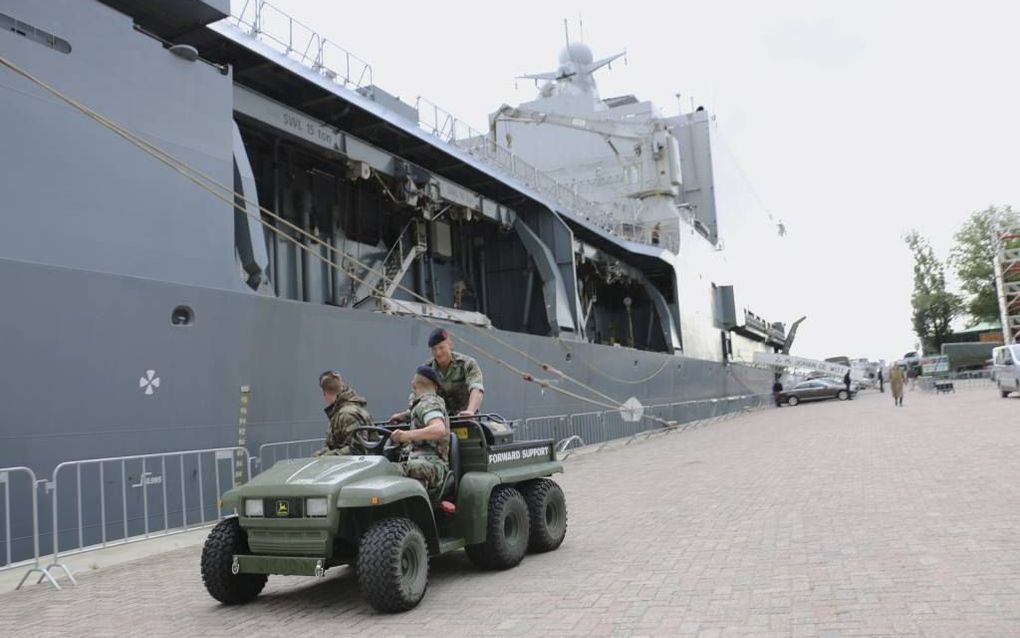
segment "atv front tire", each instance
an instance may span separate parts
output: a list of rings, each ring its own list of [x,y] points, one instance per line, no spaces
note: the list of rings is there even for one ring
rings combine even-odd
[[[534,553],[548,552],[557,549],[564,540],[567,529],[567,510],[564,493],[557,483],[548,479],[538,479],[524,484],[521,490],[528,507],[530,526],[528,550]]]
[[[357,578],[362,594],[370,605],[380,612],[387,613],[406,611],[416,606],[424,596],[428,582],[429,560],[426,539],[417,524],[407,518],[388,518],[377,522],[363,535],[359,545],[356,564]]]
[[[521,562],[528,548],[530,532],[528,507],[522,494],[513,486],[496,486],[490,497],[485,542],[464,547],[468,557],[479,567],[496,570],[512,568]]]
[[[205,542],[201,557],[201,575],[207,590],[213,598],[226,605],[242,604],[253,600],[264,588],[268,577],[264,574],[236,574],[232,572],[233,558],[234,554],[246,554],[250,552],[245,531],[241,528],[236,517],[230,517],[219,522],[211,531]]]

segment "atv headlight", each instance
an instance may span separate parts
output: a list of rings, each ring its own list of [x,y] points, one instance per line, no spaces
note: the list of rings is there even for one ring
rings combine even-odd
[[[328,505],[327,498],[323,497],[317,497],[315,498],[307,498],[305,511],[307,516],[312,517],[323,517],[327,516],[327,509]]]
[[[244,512],[246,517],[264,517],[264,505],[262,499],[245,499],[244,506]]]

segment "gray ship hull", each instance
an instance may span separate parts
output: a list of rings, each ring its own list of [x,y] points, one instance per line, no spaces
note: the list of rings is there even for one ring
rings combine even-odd
[[[43,477],[61,460],[237,445],[241,386],[251,388],[247,419],[247,447],[254,452],[261,443],[324,436],[326,425],[316,381],[320,371],[337,368],[368,401],[373,415],[380,420],[405,406],[411,371],[427,357],[426,339],[431,326],[422,320],[123,276],[0,260],[0,285],[7,303],[0,320],[4,344],[0,383],[6,397],[2,409],[0,465],[28,465]],[[767,371],[678,356],[492,330],[499,338],[621,402],[633,396],[646,405],[769,391]],[[516,418],[604,409],[531,384],[464,345],[458,349],[478,359],[486,376],[485,410]],[[467,326],[450,328],[514,366],[548,378],[520,355]],[[170,314],[180,304],[194,309],[194,324],[184,327],[171,326]],[[148,395],[142,381],[151,369],[160,383]],[[569,384],[564,389],[592,395]]]
[[[0,382],[5,398],[0,409],[0,467],[26,465],[44,479],[63,461],[238,445],[241,386],[250,388],[245,445],[253,457],[263,443],[325,436],[326,423],[316,382],[320,371],[338,368],[367,399],[374,417],[381,420],[406,405],[411,370],[426,358],[429,324],[416,319],[102,273],[0,259],[0,287],[8,303],[0,317],[4,364],[0,369]],[[621,402],[633,396],[646,405],[767,392],[771,380],[768,371],[678,356],[492,330],[497,337]],[[485,409],[514,419],[603,409],[527,382],[466,346],[459,349],[478,358],[486,376]],[[31,557],[31,536],[28,501],[12,495],[12,562]],[[520,355],[467,326],[450,327],[514,366],[543,376]],[[46,553],[51,546],[49,501],[40,489],[41,546]],[[194,324],[184,327],[171,326],[171,309],[183,304],[194,309]],[[60,543],[75,546],[74,510],[67,510],[69,522]],[[99,510],[96,494],[86,494],[83,510]],[[144,521],[131,519],[131,533],[142,533]],[[73,503],[72,493],[62,493],[62,512]],[[98,543],[98,523],[85,530]],[[150,529],[161,529],[159,515],[154,515]],[[111,527],[120,520],[115,512],[109,515]],[[592,396],[574,385],[565,389]]]

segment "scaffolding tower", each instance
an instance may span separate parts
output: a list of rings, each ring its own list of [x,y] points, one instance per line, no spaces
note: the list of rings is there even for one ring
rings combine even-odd
[[[996,239],[997,249],[994,254],[994,261],[996,281],[996,290],[999,306],[1004,343],[1009,344],[1020,343],[1020,227],[1005,228],[997,224]]]

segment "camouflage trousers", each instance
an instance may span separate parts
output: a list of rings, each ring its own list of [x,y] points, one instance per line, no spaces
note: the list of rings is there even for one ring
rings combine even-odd
[[[408,477],[417,479],[422,482],[427,490],[437,489],[441,486],[449,468],[447,462],[435,455],[418,455],[410,458],[400,464],[403,474]]]

